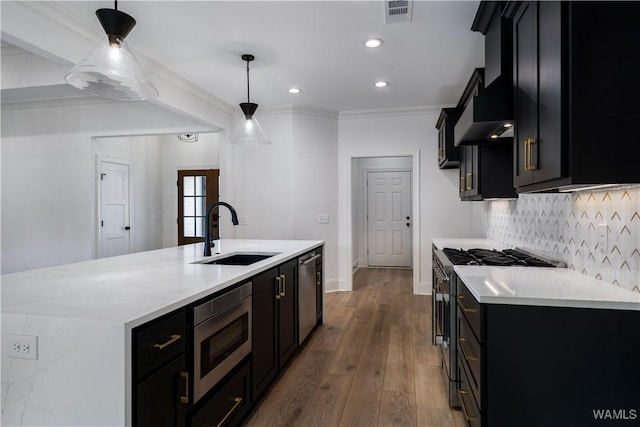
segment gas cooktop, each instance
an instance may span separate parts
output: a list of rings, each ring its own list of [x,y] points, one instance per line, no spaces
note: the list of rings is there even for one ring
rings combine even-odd
[[[471,249],[467,250],[448,248],[442,250],[453,264],[458,265],[478,265],[501,266],[516,266],[539,267],[565,267],[564,263],[560,261],[545,258],[539,255],[532,254],[522,249],[507,249],[502,251],[486,249]]]

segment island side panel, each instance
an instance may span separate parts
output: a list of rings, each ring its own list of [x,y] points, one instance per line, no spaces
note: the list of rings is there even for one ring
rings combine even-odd
[[[125,426],[125,330],[122,323],[69,319],[7,313],[2,313],[2,410],[1,425],[7,426],[59,425],[70,426]],[[8,358],[7,334],[38,336],[37,360]]]

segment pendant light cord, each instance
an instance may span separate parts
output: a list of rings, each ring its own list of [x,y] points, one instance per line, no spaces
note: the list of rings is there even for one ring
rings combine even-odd
[[[247,101],[249,104],[250,100],[250,95],[249,78],[249,65],[250,61],[247,61]]]
[[[117,0],[114,0],[115,6],[114,4],[114,9],[117,10],[118,10],[117,4]]]

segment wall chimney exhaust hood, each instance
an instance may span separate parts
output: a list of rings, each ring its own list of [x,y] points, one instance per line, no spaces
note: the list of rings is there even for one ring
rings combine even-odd
[[[510,20],[501,16],[504,2],[482,1],[476,14],[471,30],[481,32],[485,37],[485,68],[479,68],[475,69],[457,105],[462,113],[455,127],[455,145],[477,145],[494,144],[500,142],[511,142],[513,137],[513,117],[512,48],[512,26]]]

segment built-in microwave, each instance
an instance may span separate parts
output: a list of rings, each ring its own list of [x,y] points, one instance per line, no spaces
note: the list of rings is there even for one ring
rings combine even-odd
[[[248,282],[233,290],[193,308],[193,356],[193,403],[195,403],[210,390],[228,373],[251,352],[252,334],[251,322],[252,310],[252,282]]]

